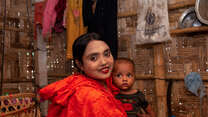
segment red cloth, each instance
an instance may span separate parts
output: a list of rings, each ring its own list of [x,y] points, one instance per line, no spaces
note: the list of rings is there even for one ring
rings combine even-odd
[[[60,81],[58,81],[47,86],[39,91],[40,96],[45,99],[49,99],[52,103],[49,108],[48,115],[47,117],[127,117],[126,113],[121,104],[118,100],[115,99],[111,92],[107,90],[98,82],[92,79],[86,77],[82,75],[72,75]]]
[[[43,13],[45,6],[45,1],[41,2],[39,2],[35,3],[35,9],[34,22],[35,22],[34,25],[34,38],[36,41],[37,37],[37,30],[36,30],[38,23],[41,27],[42,25]]]
[[[108,88],[110,88],[111,92],[115,95],[119,94],[120,90],[121,89],[117,88],[113,83],[112,78],[111,76],[110,78],[106,79],[106,83]]]

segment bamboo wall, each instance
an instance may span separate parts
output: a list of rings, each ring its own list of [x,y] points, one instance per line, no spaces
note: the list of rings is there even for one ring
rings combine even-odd
[[[207,87],[207,70],[208,66],[207,65],[207,46],[208,48],[207,42],[208,38],[207,33],[207,26],[189,28],[185,29],[179,29],[178,22],[183,12],[187,9],[194,6],[196,0],[168,0],[169,25],[171,38],[171,41],[159,44],[136,45],[134,42],[135,40],[135,32],[137,24],[137,16],[138,14],[134,11],[140,10],[136,7],[137,3],[137,0],[125,1],[119,0],[119,15],[118,20],[119,24],[118,28],[119,32],[119,44],[120,42],[119,51],[119,56],[132,58],[135,62],[136,66],[136,70],[137,80],[135,84],[135,88],[137,88],[144,92],[144,93],[157,114],[157,117],[167,117],[168,113],[177,117],[200,117],[200,101],[198,97],[191,93],[185,88],[184,83],[184,79],[187,74],[191,72],[198,72],[201,76],[203,80],[205,87]],[[208,112],[207,109],[208,100],[206,95],[203,100],[202,111],[202,117],[206,117]],[[168,91],[168,86],[171,86],[171,90],[172,91]],[[166,93],[171,92],[171,94]],[[167,97],[169,99],[167,102]]]
[[[136,76],[137,80],[134,86],[134,88],[140,89],[144,94],[156,113],[157,117],[168,117],[168,112],[177,117],[200,117],[200,107],[199,98],[187,91],[184,85],[184,78],[188,73],[192,71],[200,73],[207,90],[208,84],[208,67],[207,42],[208,38],[207,33],[208,29],[207,26],[182,29],[178,29],[178,21],[181,14],[188,8],[194,6],[195,0],[168,0],[168,7],[171,41],[159,44],[137,45],[135,42],[136,38],[137,16],[138,4],[137,0],[118,0],[118,18],[119,54],[120,57],[128,57],[134,59],[136,66]],[[7,0],[7,7],[8,8],[7,15],[6,34],[5,43],[6,47],[4,77],[3,93],[35,92],[34,91],[32,70],[34,69],[33,62],[33,56],[34,49],[31,48],[31,35],[28,35],[29,27],[29,23],[33,17],[29,18],[29,21],[25,9],[25,0]],[[36,56],[42,51],[46,52],[46,56],[48,61],[46,65],[47,69],[49,83],[61,79],[69,74],[70,74],[72,64],[70,61],[66,61],[65,56],[65,33],[60,34],[52,34],[49,40],[45,41],[46,49],[44,50],[35,51]],[[202,117],[207,117],[208,100],[206,95],[203,101]],[[3,14],[0,11],[0,39],[2,39]],[[171,94],[166,93],[171,85]],[[0,4],[2,10],[3,5]],[[39,50],[35,46],[35,50]],[[2,55],[0,52],[0,58]],[[169,103],[167,100],[168,97]]]

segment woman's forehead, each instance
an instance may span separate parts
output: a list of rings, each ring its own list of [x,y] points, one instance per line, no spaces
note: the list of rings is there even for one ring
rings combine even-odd
[[[98,40],[93,40],[90,42],[89,43],[86,48],[85,50],[85,54],[94,53],[99,53],[105,51],[105,50],[110,48],[108,46],[104,41]]]

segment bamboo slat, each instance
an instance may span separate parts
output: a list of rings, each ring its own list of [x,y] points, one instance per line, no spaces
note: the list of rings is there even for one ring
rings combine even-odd
[[[147,80],[154,79],[154,75],[152,74],[148,74],[144,75],[140,74],[136,74],[136,79],[141,80]]]
[[[5,30],[19,32],[29,32],[31,30],[28,30],[20,28],[10,27],[6,26],[5,29]],[[3,26],[0,26],[0,30],[3,30],[4,29]]]
[[[118,13],[118,18],[129,17],[133,16],[137,16],[137,12],[135,11],[131,12]]]
[[[170,33],[172,36],[177,35],[183,35],[185,33],[189,33],[202,32],[208,32],[208,26],[202,26],[200,27],[195,27],[180,29],[170,30]]]
[[[195,5],[195,1],[197,0],[186,0],[188,1],[177,2],[179,3],[169,4],[168,6],[168,10],[172,10],[185,7],[190,6],[194,6]]]

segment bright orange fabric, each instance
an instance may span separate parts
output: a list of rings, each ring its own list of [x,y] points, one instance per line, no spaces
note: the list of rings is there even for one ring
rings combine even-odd
[[[53,83],[40,90],[40,96],[44,99],[48,99],[52,101],[52,103],[49,108],[48,115],[47,117],[127,117],[127,116],[120,102],[114,98],[110,91],[106,90],[101,84],[96,81],[92,79],[86,78],[85,76],[81,75],[73,75],[68,77],[63,80]]]

